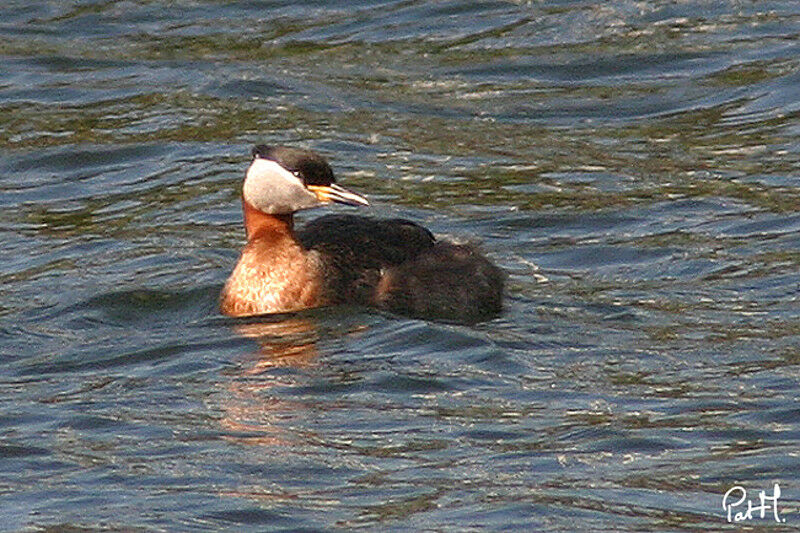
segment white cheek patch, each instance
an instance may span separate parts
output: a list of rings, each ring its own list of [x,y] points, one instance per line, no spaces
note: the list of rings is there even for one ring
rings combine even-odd
[[[321,205],[315,194],[309,191],[299,178],[273,161],[255,158],[247,171],[243,189],[243,197],[251,205],[262,212],[272,214],[288,214],[298,210],[314,207]]]

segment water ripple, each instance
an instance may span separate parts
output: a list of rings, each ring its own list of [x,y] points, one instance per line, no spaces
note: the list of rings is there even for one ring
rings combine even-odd
[[[11,530],[430,529],[639,530],[736,530],[720,510],[722,493],[737,483],[753,496],[779,481],[784,525],[754,518],[747,526],[790,531],[800,509],[796,471],[799,309],[798,60],[799,11],[793,2],[405,2],[179,2],[168,5],[101,0],[93,3],[7,3],[0,7],[0,237],[0,447],[3,526]],[[294,143],[324,152],[342,182],[369,196],[374,216],[412,218],[442,236],[473,241],[510,273],[504,315],[471,327],[424,322],[349,306],[239,322],[217,316],[217,296],[243,241],[238,190],[252,143]]]

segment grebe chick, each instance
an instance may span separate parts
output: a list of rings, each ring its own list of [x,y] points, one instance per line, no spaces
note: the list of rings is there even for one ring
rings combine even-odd
[[[293,148],[258,145],[252,151],[252,161],[245,175],[242,198],[247,243],[221,294],[221,313],[235,317],[295,311],[314,307],[347,303],[371,306],[409,316],[468,323],[490,318],[501,312],[504,273],[470,246],[437,241],[430,231],[410,221],[401,219],[379,219],[350,215],[327,215],[312,221],[299,230],[294,229],[293,214],[297,211],[335,202],[356,206],[368,206],[366,199],[337,185],[331,168],[323,157],[311,151]]]

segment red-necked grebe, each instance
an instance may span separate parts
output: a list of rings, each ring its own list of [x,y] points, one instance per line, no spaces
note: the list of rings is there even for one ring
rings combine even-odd
[[[335,202],[356,206],[369,205],[365,198],[337,185],[331,168],[323,157],[311,151],[293,148],[258,145],[252,151],[253,158],[245,177],[242,200],[247,241],[240,258],[221,294],[221,312],[230,316],[246,316],[288,312],[327,305],[346,304],[367,305],[410,316],[462,322],[473,322],[490,318],[501,312],[504,273],[470,246],[437,241],[430,231],[410,221],[401,219],[380,219],[344,214],[322,216],[296,231],[292,215],[297,211]]]

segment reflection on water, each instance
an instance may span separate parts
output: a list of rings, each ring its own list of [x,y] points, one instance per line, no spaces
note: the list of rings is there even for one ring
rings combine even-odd
[[[225,437],[242,444],[265,446],[285,446],[293,443],[278,436],[281,427],[275,425],[275,421],[284,418],[286,413],[296,409],[303,410],[304,404],[280,399],[264,400],[263,393],[271,387],[281,385],[281,378],[272,374],[270,370],[280,367],[304,368],[316,364],[319,353],[315,345],[316,330],[312,321],[300,318],[283,320],[250,322],[236,325],[233,329],[243,336],[255,340],[260,348],[252,361],[247,361],[247,367],[238,371],[238,375],[232,376],[225,394],[221,395],[224,415],[220,422],[223,429],[233,433]]]
[[[315,325],[310,319],[296,318],[281,319],[267,322],[263,317],[260,321],[238,324],[233,329],[242,336],[257,340],[259,347],[259,358],[248,373],[254,374],[259,373],[274,367],[289,366],[301,367],[313,364],[318,352],[315,347],[316,335]]]
[[[800,15],[796,2],[365,2],[323,4],[180,2],[169,4],[99,2],[3,3],[0,13],[0,393],[0,529],[111,530],[419,529],[622,530],[739,530],[742,526],[788,532],[800,521],[796,450],[800,307],[798,40]],[[327,155],[342,183],[368,194],[374,216],[412,218],[444,236],[473,241],[510,274],[505,312],[492,322],[469,327],[417,321],[362,309],[328,308],[268,319],[232,321],[217,315],[217,297],[244,239],[238,193],[250,148],[258,142],[302,145]],[[736,484],[754,495],[780,482],[782,523],[726,523],[721,495]]]

